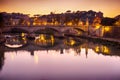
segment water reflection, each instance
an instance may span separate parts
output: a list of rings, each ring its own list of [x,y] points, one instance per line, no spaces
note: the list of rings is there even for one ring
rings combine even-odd
[[[99,45],[100,46],[96,46],[94,49],[95,52],[97,53],[110,54],[110,50],[107,46]]]
[[[4,49],[7,49],[3,51],[11,51],[13,50],[13,52],[15,47],[17,51],[18,50],[27,50],[31,52],[31,55],[35,56],[34,55],[34,51],[37,50],[55,50],[60,51],[61,54],[65,54],[64,53],[65,48],[67,50],[68,48],[68,50],[72,48],[73,50],[74,52],[75,50],[75,54],[79,54],[80,53],[82,48],[85,48],[85,52],[86,54],[88,53],[88,49],[92,49],[93,50],[97,53],[100,54],[100,53],[105,55],[109,55],[113,54],[111,55],[118,54],[119,56],[118,52],[119,52],[119,49],[117,50],[117,48],[115,48],[111,46],[103,45],[99,43],[87,42],[89,41],[79,38],[67,37],[64,39],[60,39],[56,38],[52,35],[42,34],[38,34],[40,35],[36,36],[35,40],[27,40],[25,36],[23,34],[23,32],[21,37],[19,36],[14,36],[7,38],[6,43],[5,41],[5,46],[6,46],[8,47]],[[116,49],[117,53],[114,53],[113,49],[114,50]],[[11,48],[12,48],[14,49],[10,49]],[[25,45],[27,46],[24,46]]]
[[[34,60],[36,64],[38,64],[39,58],[37,53],[35,53],[34,56]]]
[[[1,48],[0,50],[0,72],[2,69],[3,64],[4,66],[4,58],[5,60],[4,53],[4,52]],[[0,45],[0,47],[1,47],[1,46]]]
[[[4,66],[2,71],[0,74],[1,79],[12,79],[10,80],[17,79],[23,80],[25,79],[32,80],[46,79],[58,79],[62,77],[63,79],[66,78],[72,79],[73,77],[73,80],[76,78],[89,78],[93,77],[96,78],[96,77],[100,78],[107,77],[108,79],[108,80],[114,77],[117,78],[118,78],[120,73],[119,70],[120,64],[119,62],[120,58],[118,57],[109,57],[111,56],[106,57],[103,55],[101,55],[95,54],[93,50],[92,49],[88,49],[88,57],[86,60],[85,48],[81,48],[81,51],[79,55],[78,54],[76,55],[75,51],[71,48],[69,49],[65,49],[63,54],[58,53],[61,51],[49,50],[50,51],[42,50],[34,51],[34,56],[31,57],[30,52],[26,51],[21,51],[5,52],[5,54],[4,54],[6,58]],[[14,59],[12,59],[11,55],[15,56],[14,57]]]
[[[53,36],[54,35],[49,35],[41,34],[37,37],[36,37],[35,41],[34,41],[36,45],[47,47],[48,46],[53,46],[55,42],[55,40]]]
[[[1,73],[0,77],[6,78],[5,77],[9,78],[14,77],[19,77],[21,80],[20,76],[24,76],[24,77],[28,76],[31,79],[36,79],[35,77],[39,78],[40,77],[44,76],[48,78],[49,80],[50,76],[56,77],[61,76],[66,76],[71,77],[69,76],[79,77],[80,75],[85,77],[85,75],[88,77],[95,75],[99,76],[100,75],[104,76],[108,76],[108,77],[112,75],[114,76],[116,75],[117,77],[120,72],[118,67],[120,67],[119,61],[120,59],[120,49],[118,49],[112,46],[103,45],[99,43],[96,43],[90,42],[86,40],[78,38],[67,37],[64,39],[58,39],[51,35],[40,34],[40,35],[35,38],[35,40],[29,40],[25,39],[25,37],[9,38],[7,42],[4,44],[8,43],[12,45],[21,44],[25,45],[27,46],[16,47],[15,48],[8,47],[1,45],[0,46],[0,65]],[[107,66],[111,66],[112,65],[114,66],[112,68]],[[20,67],[18,70],[17,67]],[[8,74],[8,76],[5,75]],[[47,75],[47,76],[44,75],[48,74]],[[4,67],[3,65],[4,63]],[[116,72],[117,70],[117,74]]]

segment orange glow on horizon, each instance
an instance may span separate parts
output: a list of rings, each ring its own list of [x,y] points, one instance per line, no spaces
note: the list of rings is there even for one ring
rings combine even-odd
[[[99,0],[101,1],[97,0],[91,0],[93,1],[87,0],[68,0],[70,1],[66,0],[35,0],[37,1],[33,0],[27,0],[23,1],[19,0],[2,0],[0,4],[0,8],[1,8],[0,12],[9,12],[7,13],[17,12],[26,14],[30,14],[31,16],[35,14],[41,14],[41,15],[45,14],[49,14],[51,12],[59,13],[63,13],[67,11],[68,10],[75,11],[79,10],[82,11],[86,11],[91,10],[99,12],[97,11],[99,11],[103,12],[105,17],[114,17],[120,14],[119,0]],[[88,5],[90,6],[87,6]]]

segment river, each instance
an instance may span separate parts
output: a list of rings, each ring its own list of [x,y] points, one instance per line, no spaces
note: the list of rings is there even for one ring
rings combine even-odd
[[[24,37],[20,37],[16,35],[17,36],[8,37],[6,42],[0,45],[0,80],[76,80],[85,79],[94,80],[98,79],[105,80],[116,80],[120,79],[120,48],[110,45],[104,45],[100,43],[94,42],[79,38],[73,37],[67,37],[62,39],[56,38],[52,35],[39,34],[35,39],[36,40],[29,40]]]

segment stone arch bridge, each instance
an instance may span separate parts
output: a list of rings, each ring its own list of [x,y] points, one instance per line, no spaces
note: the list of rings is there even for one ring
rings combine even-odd
[[[14,32],[18,31],[19,32],[32,33],[42,32],[47,31],[45,32],[49,31],[53,31],[55,33],[67,33],[70,34],[68,33],[72,34],[76,34],[81,33],[82,34],[86,33],[86,31],[79,27],[50,27],[52,26],[48,27],[50,26],[40,27],[42,26],[34,27],[27,27],[18,26],[14,27],[5,27],[3,30],[3,32],[7,32],[16,31]]]

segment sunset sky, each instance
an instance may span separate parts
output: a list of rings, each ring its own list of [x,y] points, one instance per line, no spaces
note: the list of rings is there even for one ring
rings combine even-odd
[[[101,11],[103,12],[105,17],[115,17],[115,16],[120,14],[120,0],[0,0],[0,12],[7,12],[9,13],[14,12],[18,12],[28,14],[32,14],[30,15],[37,14],[49,14],[51,12],[59,13],[66,12],[68,10],[75,11],[79,10],[81,11],[85,10],[86,11],[91,10],[95,11],[99,12],[97,11]]]

